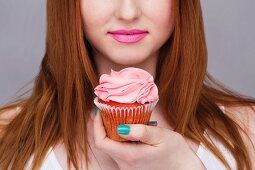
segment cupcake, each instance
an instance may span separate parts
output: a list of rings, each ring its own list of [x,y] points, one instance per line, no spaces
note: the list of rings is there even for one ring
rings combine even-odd
[[[95,89],[95,93],[97,97],[94,100],[95,105],[97,106],[100,112],[106,132],[107,136],[112,139],[116,141],[128,141],[120,137],[117,133],[117,126],[121,124],[148,124],[151,116],[151,114],[158,101],[158,89],[154,82],[153,77],[147,71],[137,68],[132,67],[128,67],[117,72],[112,69],[110,74],[104,74],[100,77],[99,84]]]

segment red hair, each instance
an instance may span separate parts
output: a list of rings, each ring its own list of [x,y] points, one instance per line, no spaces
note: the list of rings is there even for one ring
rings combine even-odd
[[[64,143],[68,158],[68,166],[72,162],[75,168],[78,169],[77,150],[81,151],[86,157],[86,165],[88,169],[88,143],[86,123],[94,106],[93,101],[94,97],[93,90],[98,82],[97,68],[92,57],[90,44],[84,38],[83,28],[79,0],[47,0],[47,26],[46,49],[39,73],[36,78],[33,90],[30,96],[8,105],[0,109],[0,113],[21,106],[21,111],[6,124],[1,124],[0,153],[0,163],[1,169],[23,169],[30,157],[34,154],[34,160],[32,164],[32,169],[39,169],[49,148],[57,144],[62,139]],[[156,77],[155,81],[159,89],[160,104],[166,121],[179,133],[196,142],[201,142],[207,147],[230,169],[229,165],[217,148],[208,141],[203,134],[206,129],[220,140],[231,153],[237,162],[238,169],[246,169],[251,170],[251,161],[248,155],[247,149],[241,137],[238,124],[220,110],[218,105],[231,106],[243,105],[250,106],[255,104],[255,100],[250,98],[238,95],[228,90],[218,83],[206,72],[207,66],[207,53],[200,0],[184,0],[176,2],[176,19],[174,32],[162,48],[157,65]]]

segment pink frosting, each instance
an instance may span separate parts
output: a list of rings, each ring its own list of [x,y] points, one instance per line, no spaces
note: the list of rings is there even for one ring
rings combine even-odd
[[[158,100],[158,89],[154,82],[153,78],[149,73],[144,70],[137,68],[132,67],[128,67],[117,72],[113,70],[112,69],[110,75],[106,74],[101,75],[99,82],[99,84],[95,89],[95,94],[101,99],[105,101],[113,101],[121,103],[133,103],[137,102],[143,104],[146,102],[152,102],[156,100]]]

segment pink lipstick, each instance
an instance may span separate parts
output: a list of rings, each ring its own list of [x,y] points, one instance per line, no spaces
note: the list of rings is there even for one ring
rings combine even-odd
[[[124,43],[135,43],[141,40],[147,36],[149,34],[148,31],[136,29],[129,30],[121,29],[122,30],[117,30],[108,32],[109,35],[114,39],[119,42]]]

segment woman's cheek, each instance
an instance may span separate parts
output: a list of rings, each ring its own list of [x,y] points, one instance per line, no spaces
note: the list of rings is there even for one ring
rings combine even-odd
[[[172,25],[173,23],[174,18],[173,5],[173,0],[151,0],[151,2],[145,3],[144,10],[144,15],[146,15],[148,19],[152,21],[151,22],[158,27],[162,28],[166,28]]]
[[[100,2],[100,0],[87,0],[87,2],[82,3],[81,9],[82,17],[83,21],[85,26],[88,27],[88,24],[90,27],[94,27],[100,25],[105,25],[110,19],[113,13],[112,10],[113,12],[112,8],[113,8],[111,4],[103,3]]]

